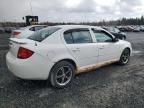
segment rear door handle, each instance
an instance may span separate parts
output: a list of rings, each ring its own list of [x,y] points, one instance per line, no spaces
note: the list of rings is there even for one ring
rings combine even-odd
[[[80,51],[80,48],[76,48],[71,50],[74,52]]]

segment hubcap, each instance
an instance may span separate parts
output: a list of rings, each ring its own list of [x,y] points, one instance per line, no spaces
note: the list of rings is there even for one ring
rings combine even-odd
[[[122,61],[125,65],[129,60],[129,51],[126,50],[126,52],[125,50],[122,56]]]
[[[72,77],[72,69],[68,66],[62,66],[64,67],[60,67],[56,73],[56,77],[54,78],[56,78],[56,82],[60,85],[65,85],[70,82],[70,81]]]

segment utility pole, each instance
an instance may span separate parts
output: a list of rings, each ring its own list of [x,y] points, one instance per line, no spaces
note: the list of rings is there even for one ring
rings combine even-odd
[[[33,17],[33,13],[32,4],[32,0],[30,0],[29,4],[30,6],[31,14]]]

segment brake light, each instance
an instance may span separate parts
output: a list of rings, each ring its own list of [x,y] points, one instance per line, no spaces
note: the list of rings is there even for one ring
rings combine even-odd
[[[21,47],[20,47],[18,51],[17,58],[22,59],[26,59],[32,56],[34,52],[28,49]]]
[[[22,32],[13,32],[13,36],[14,34],[15,36],[20,34]]]

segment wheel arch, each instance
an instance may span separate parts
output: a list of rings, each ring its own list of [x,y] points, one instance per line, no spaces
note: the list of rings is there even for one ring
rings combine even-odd
[[[69,58],[65,58],[67,59],[62,59],[56,62],[55,64],[56,64],[62,61],[66,61],[72,64],[75,68],[76,70],[77,68],[77,66],[75,61]]]
[[[126,47],[122,50],[125,51],[123,50],[128,49],[130,53],[130,56],[132,52],[130,47]]]
[[[118,62],[120,65],[124,65],[128,63],[129,61],[129,57],[128,58],[126,61],[121,60],[124,58],[122,56],[125,50],[128,50],[129,51],[129,55],[130,57],[131,55],[131,51],[130,47],[125,47],[122,52],[120,58]]]
[[[124,50],[127,49],[130,51],[130,57],[132,53],[132,48],[128,46],[124,46],[121,50],[121,52],[119,58],[119,60]]]
[[[128,49],[130,52],[130,57],[132,53],[132,47],[130,43],[128,44],[123,44],[123,46],[121,48],[121,53],[126,49]]]
[[[52,70],[56,64],[62,61],[66,61],[70,63],[74,66],[75,70],[77,70],[77,66],[76,61],[70,58],[65,58],[61,59],[55,62],[53,66],[51,67],[49,75],[48,76],[48,80],[50,77],[50,73],[51,75]]]

